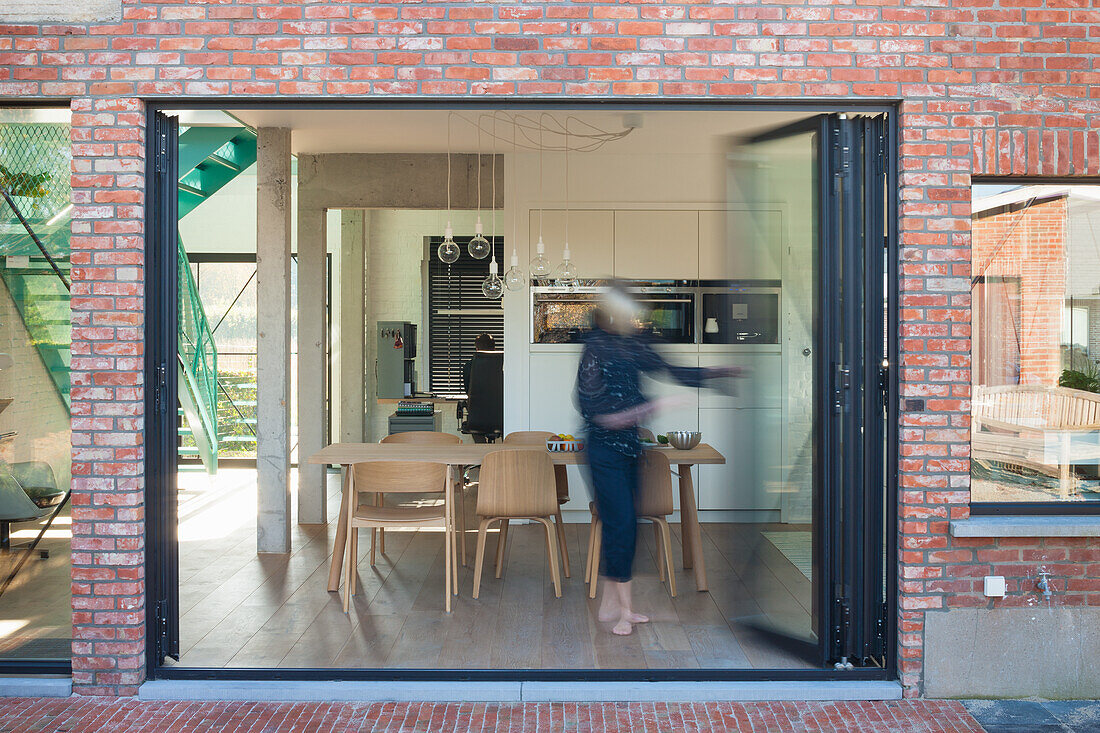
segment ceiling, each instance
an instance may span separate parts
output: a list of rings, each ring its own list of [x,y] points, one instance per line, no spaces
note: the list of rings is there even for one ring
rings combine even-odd
[[[477,124],[481,120],[483,153],[492,150],[492,112],[480,110],[410,109],[317,109],[300,107],[280,109],[240,109],[227,113],[212,111],[180,111],[181,125],[209,125],[236,124],[234,118],[252,127],[290,127],[294,154],[374,152],[401,153],[447,152],[449,122],[452,151],[475,153],[478,148]],[[811,116],[807,111],[761,111],[670,110],[630,111],[556,108],[552,110],[517,110],[497,113],[498,152],[511,151],[512,125],[507,121],[513,114],[522,116],[524,125],[534,130],[542,120],[546,129],[562,129],[567,120],[575,148],[576,132],[596,129],[615,134],[641,122],[628,136],[605,144],[600,152],[627,153],[642,149],[650,153],[706,153],[716,148],[725,148],[731,136],[742,137]],[[545,133],[546,148],[563,145],[564,135]],[[537,141],[537,132],[530,132],[532,139]]]

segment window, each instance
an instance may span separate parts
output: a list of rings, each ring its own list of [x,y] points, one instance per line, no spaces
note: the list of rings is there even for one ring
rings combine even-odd
[[[1100,184],[974,184],[972,222],[973,387],[972,402],[972,499],[975,504],[1024,505],[1096,502],[1100,506],[1100,375]]]
[[[474,354],[474,339],[481,333],[489,333],[494,339],[499,350],[504,348],[504,314],[500,300],[487,299],[481,292],[481,284],[488,273],[489,259],[476,260],[467,255],[468,238],[455,237],[463,252],[458,261],[450,265],[441,262],[434,252],[442,240],[436,237],[429,241],[428,263],[428,287],[429,299],[428,332],[429,390],[436,394],[464,394],[463,367]],[[492,239],[499,272],[503,273],[503,237]]]

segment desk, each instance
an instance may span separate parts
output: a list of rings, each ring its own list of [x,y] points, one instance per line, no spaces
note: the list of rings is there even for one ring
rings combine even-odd
[[[427,445],[411,443],[339,443],[330,445],[309,457],[310,464],[338,465],[344,468],[343,495],[329,575],[328,591],[338,592],[343,563],[347,516],[350,502],[347,468],[355,463],[375,461],[428,462],[447,464],[449,473],[462,466],[480,465],[487,453],[498,450],[531,450],[531,446],[496,444]],[[708,444],[703,443],[692,449],[651,448],[665,452],[671,464],[679,467],[680,510],[684,568],[693,570],[698,592],[708,590],[694,490],[690,469],[693,465],[726,463],[724,456]],[[555,465],[576,465],[585,463],[586,454],[582,452],[547,452]]]

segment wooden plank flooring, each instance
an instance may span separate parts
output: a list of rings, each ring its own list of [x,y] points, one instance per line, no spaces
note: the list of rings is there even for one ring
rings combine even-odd
[[[443,537],[439,531],[387,532],[386,551],[371,568],[369,532],[362,532],[358,556],[359,589],[349,615],[342,613],[340,595],[326,592],[328,564],[339,504],[339,479],[330,476],[329,526],[293,526],[293,552],[285,556],[256,556],[254,518],[238,522],[222,534],[191,539],[181,530],[181,665],[208,667],[356,668],[509,669],[569,668],[650,669],[673,668],[809,668],[813,662],[799,653],[798,644],[778,643],[768,630],[780,628],[796,636],[810,633],[811,583],[759,531],[805,528],[780,525],[704,524],[703,541],[711,592],[696,593],[691,573],[677,569],[677,598],[672,598],[657,576],[654,537],[647,524],[640,527],[635,589],[636,607],[653,619],[629,637],[616,637],[596,617],[597,602],[588,599],[583,579],[588,525],[572,524],[565,529],[573,577],[563,580],[563,598],[554,598],[541,526],[512,524],[503,578],[494,579],[495,527],[489,535],[480,599],[471,598],[476,529],[472,491],[466,502],[469,564],[459,572],[460,593],[449,616],[443,609]],[[247,506],[255,490],[248,480],[230,480],[218,481],[220,494],[198,505],[180,526],[207,527],[229,507]],[[674,556],[680,559],[679,526],[673,525]]]

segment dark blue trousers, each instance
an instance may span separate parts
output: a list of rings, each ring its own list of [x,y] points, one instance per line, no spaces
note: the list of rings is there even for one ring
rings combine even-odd
[[[631,580],[637,535],[637,521],[635,504],[639,483],[639,458],[618,451],[601,441],[589,439],[586,450],[596,506],[602,523],[602,575],[614,581],[625,582]]]

